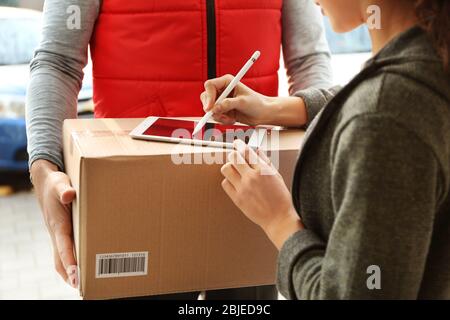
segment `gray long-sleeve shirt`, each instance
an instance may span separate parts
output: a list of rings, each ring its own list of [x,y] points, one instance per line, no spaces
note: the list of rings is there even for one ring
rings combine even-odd
[[[310,123],[294,175],[292,191],[294,204],[306,227],[289,238],[280,251],[278,267],[278,288],[289,299],[450,299],[450,76],[444,72],[443,64],[424,31],[417,27],[400,35],[381,51],[349,85],[338,92],[314,89],[296,93],[306,101]]]
[[[47,159],[63,169],[61,132],[64,119],[77,117],[77,96],[80,89],[83,77],[83,68],[87,65],[88,55],[88,47],[101,4],[100,0],[45,0],[44,17],[42,41],[31,63],[31,80],[28,89],[26,115],[27,125],[29,161],[30,166],[36,159]],[[282,37],[283,53],[289,79],[291,93],[310,87],[327,88],[331,85],[331,77],[330,56],[324,33],[321,16],[318,8],[311,0],[284,0],[282,11]],[[72,12],[67,9],[72,5],[76,5],[80,8],[81,24],[81,29],[73,29],[67,28],[67,20]]]

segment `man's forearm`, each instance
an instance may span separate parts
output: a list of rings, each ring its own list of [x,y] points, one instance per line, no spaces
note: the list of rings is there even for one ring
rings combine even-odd
[[[306,124],[308,119],[307,112],[304,101],[298,97],[271,97],[269,101],[270,106],[266,109],[271,111],[267,116],[267,120],[263,121],[262,124],[266,124],[269,123],[273,125],[281,126],[286,127],[300,127]]]
[[[330,58],[330,54],[325,34],[322,17],[319,9],[311,0],[284,0],[283,5],[282,25],[283,31],[283,50],[284,58],[290,85],[290,93],[293,94],[298,91],[312,87],[328,89],[332,84],[332,72]]]
[[[289,79],[289,91],[291,95],[298,91],[310,88],[314,88],[327,89],[331,87],[333,78],[331,65],[330,54],[323,52],[319,52],[290,62],[287,68]]]
[[[29,161],[29,165],[39,159],[45,159],[63,169],[62,148],[62,126],[64,119],[77,117],[77,99],[83,77],[83,68],[87,63],[87,49],[98,13],[98,0],[87,1],[75,0],[46,0],[44,7],[44,14],[42,34],[42,40],[30,65],[31,72],[29,86],[27,92],[27,102],[26,113]],[[67,9],[72,5],[77,5],[80,9],[81,24],[79,29],[68,28],[67,23],[69,16]]]
[[[76,117],[78,89],[79,85],[65,74],[55,75],[44,70],[33,74],[28,90],[27,99],[27,110],[26,115],[27,123],[28,141],[29,163],[30,167],[38,159],[45,159],[55,164],[61,169],[63,169],[62,149],[62,126],[64,119]]]

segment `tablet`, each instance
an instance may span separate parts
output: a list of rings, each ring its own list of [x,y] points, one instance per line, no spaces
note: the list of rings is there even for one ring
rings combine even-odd
[[[133,138],[138,139],[197,145],[226,148],[233,148],[233,142],[236,138],[245,141],[251,148],[256,148],[261,146],[267,133],[267,128],[261,128],[242,125],[225,125],[217,123],[208,122],[202,130],[195,137],[191,136],[198,121],[190,120],[185,120],[173,118],[153,117],[148,117],[129,134]]]

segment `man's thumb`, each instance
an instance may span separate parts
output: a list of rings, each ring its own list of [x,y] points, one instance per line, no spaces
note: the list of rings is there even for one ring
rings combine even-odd
[[[64,204],[69,204],[75,199],[76,193],[75,188],[74,190],[71,186],[67,186],[67,189],[63,191],[60,197],[61,203]]]
[[[58,182],[56,186],[57,194],[59,199],[62,204],[69,204],[75,199],[76,193],[75,189],[71,186],[69,182],[64,180],[69,180],[67,179],[62,179],[63,181]]]

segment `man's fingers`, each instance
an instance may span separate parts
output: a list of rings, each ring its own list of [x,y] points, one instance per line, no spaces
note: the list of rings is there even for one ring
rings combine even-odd
[[[76,261],[74,256],[73,243],[72,237],[73,236],[61,233],[57,233],[55,236],[57,246],[57,250],[63,266],[65,271],[67,275],[68,282],[72,287],[77,288],[79,283],[78,276]]]
[[[223,116],[221,121],[220,122],[225,125],[234,125],[236,123],[236,119],[232,117],[226,116],[227,115]]]
[[[207,98],[207,94],[205,90],[204,92],[201,93],[200,98],[201,101],[203,106],[204,111],[207,112],[208,110]]]
[[[53,249],[54,263],[55,269],[60,276],[62,277],[65,282],[68,282],[68,276],[66,271],[61,260],[58,252],[57,251],[56,244],[55,247]]]
[[[51,238],[53,253],[54,265],[55,269],[65,282],[68,283],[68,275],[61,260],[60,255],[58,251],[58,247],[56,243],[55,236],[54,232],[50,232],[49,234]]]
[[[55,240],[54,241],[54,236],[52,237],[53,247],[54,263],[55,269],[59,275],[63,278],[64,281],[70,285],[75,288],[78,288],[79,283],[78,276],[78,271],[77,265],[74,264],[69,266],[70,267],[65,267],[61,259],[61,255],[58,249],[58,247]]]
[[[235,124],[236,121],[235,118],[231,117],[227,115],[221,114],[222,115],[214,114],[213,115],[213,119],[218,122],[225,125],[231,125]]]
[[[230,75],[226,75],[224,76],[206,81],[204,85],[205,89],[205,96],[203,97],[204,101],[204,106],[206,105],[205,111],[210,111],[214,106],[218,93],[223,91],[228,85],[232,80],[234,78]]]
[[[63,272],[59,269],[63,269],[66,272],[66,277],[62,276],[65,280],[69,280],[70,285],[77,289],[78,285],[78,275],[76,267],[77,263],[75,259],[72,232],[72,225],[71,216],[63,204],[59,204],[59,207],[54,206],[53,210],[62,210],[59,212],[53,212],[53,218],[49,221],[50,231],[52,235],[53,246],[63,267],[57,265],[59,259],[55,258],[55,266],[60,274]]]
[[[234,110],[238,110],[242,107],[243,103],[243,98],[241,97],[237,97],[233,98],[228,98],[224,99],[221,103],[215,106],[213,110],[216,113],[227,113]]]
[[[79,286],[79,281],[78,266],[76,265],[71,265],[65,269],[68,276],[67,283],[73,287],[74,288],[78,288]]]
[[[204,85],[205,89],[205,94],[202,98],[202,102],[204,107],[204,109],[206,112],[211,110],[214,105],[214,102],[216,101],[217,93],[217,89],[214,80],[215,79],[206,81]]]

